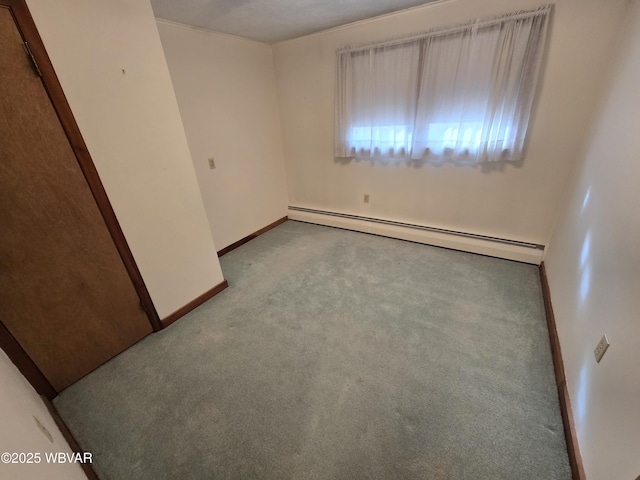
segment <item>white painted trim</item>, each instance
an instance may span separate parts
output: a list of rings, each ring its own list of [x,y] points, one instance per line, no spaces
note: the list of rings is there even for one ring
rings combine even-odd
[[[231,40],[235,40],[241,42],[250,43],[260,45],[271,50],[271,45],[267,43],[236,35],[228,34],[201,27],[189,25],[174,21],[165,19],[159,17],[155,17],[155,23],[184,29],[215,36]]]
[[[446,233],[435,232],[413,228],[409,226],[390,225],[371,221],[336,216],[329,214],[315,213],[289,209],[288,214],[289,219],[378,235],[430,245],[527,263],[537,265],[542,262],[543,250],[535,248],[517,245],[512,245],[486,239],[473,238]]]
[[[419,10],[439,6],[446,4],[458,2],[460,0],[433,0],[427,3],[379,15],[361,20],[354,21],[349,23],[307,34],[296,37],[290,39],[273,42],[272,46],[280,45],[289,42],[294,42],[298,40],[310,38],[311,37],[320,36],[356,26],[362,25],[378,21],[382,19],[390,18],[408,13],[415,10]]]

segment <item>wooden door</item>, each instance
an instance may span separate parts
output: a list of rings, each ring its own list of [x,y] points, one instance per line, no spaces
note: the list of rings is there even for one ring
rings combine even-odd
[[[141,306],[139,296],[94,196],[36,68],[30,61],[11,10],[0,3],[0,320],[55,389],[60,391],[151,332],[152,326]]]

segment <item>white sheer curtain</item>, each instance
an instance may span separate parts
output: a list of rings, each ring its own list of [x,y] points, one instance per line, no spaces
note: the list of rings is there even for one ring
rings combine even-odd
[[[530,12],[521,12],[496,19],[428,33],[407,39],[337,52],[337,68],[335,157],[382,157],[475,163],[483,161],[517,160],[521,158],[544,47],[550,6]]]

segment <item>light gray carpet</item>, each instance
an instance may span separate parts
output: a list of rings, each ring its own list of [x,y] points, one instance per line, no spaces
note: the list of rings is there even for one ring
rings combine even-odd
[[[102,479],[537,479],[571,479],[556,389],[537,267],[342,230],[289,221],[221,258],[229,288],[161,333],[151,335],[63,392],[54,403],[82,447],[95,455],[94,468]]]

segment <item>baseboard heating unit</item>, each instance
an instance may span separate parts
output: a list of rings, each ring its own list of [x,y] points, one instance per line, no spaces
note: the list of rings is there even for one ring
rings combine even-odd
[[[288,206],[288,218],[294,220],[384,236],[463,251],[539,265],[542,260],[544,245],[494,237],[421,225],[356,215],[326,211],[294,206]]]

